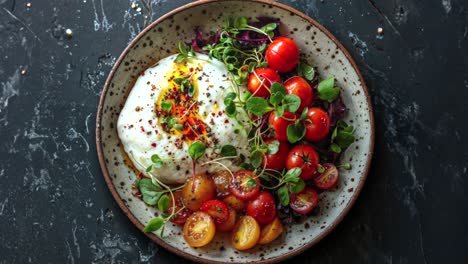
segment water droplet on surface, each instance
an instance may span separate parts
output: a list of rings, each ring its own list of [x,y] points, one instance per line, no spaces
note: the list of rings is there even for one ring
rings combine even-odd
[[[73,31],[69,28],[68,27],[65,31],[65,34],[68,39],[71,39],[73,36]]]
[[[26,75],[27,74],[27,70],[26,69],[22,69],[24,70],[21,70],[21,75]]]
[[[377,39],[383,39],[384,31],[382,27],[378,27],[377,30]]]
[[[33,5],[29,2],[28,2],[24,4],[26,5],[25,6],[28,8],[29,8]]]

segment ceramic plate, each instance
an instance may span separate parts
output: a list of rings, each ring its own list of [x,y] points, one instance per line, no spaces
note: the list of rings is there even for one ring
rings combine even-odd
[[[166,236],[163,240],[155,234],[146,234],[156,243],[174,253],[197,262],[218,263],[234,262],[239,263],[251,262],[264,263],[277,262],[302,252],[322,239],[342,220],[355,201],[363,185],[369,169],[373,146],[373,119],[371,106],[366,87],[362,77],[350,55],[336,39],[322,26],[306,15],[290,7],[271,1],[238,1],[198,1],[179,8],[163,16],[140,33],[130,44],[121,55],[111,71],[104,88],[98,109],[96,135],[98,154],[103,173],[108,186],[116,201],[132,222],[141,230],[151,218],[155,217],[156,209],[147,206],[140,200],[133,197],[131,193],[131,186],[135,179],[135,175],[124,163],[116,128],[117,119],[127,95],[138,75],[155,62],[175,52],[178,41],[183,40],[188,42],[194,37],[194,28],[199,25],[205,32],[219,28],[226,16],[245,16],[251,18],[264,15],[279,18],[284,25],[283,32],[289,32],[310,64],[318,67],[318,72],[323,76],[335,76],[339,85],[342,89],[342,95],[349,112],[345,120],[356,127],[356,140],[342,156],[341,162],[349,162],[353,165],[351,171],[342,171],[337,191],[320,193],[319,214],[309,218],[305,222],[289,226],[281,237],[271,244],[264,246],[258,246],[245,252],[238,252],[230,246],[227,237],[219,234],[209,246],[197,249],[190,248],[184,241],[180,227],[169,224],[166,229]]]

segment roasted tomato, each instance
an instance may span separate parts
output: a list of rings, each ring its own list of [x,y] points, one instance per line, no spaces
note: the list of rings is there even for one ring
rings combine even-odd
[[[250,171],[245,170],[241,170],[236,172],[231,180],[230,187],[229,185],[230,192],[238,198],[244,200],[250,199],[256,195],[259,192],[260,186],[259,178]]]
[[[243,211],[245,208],[245,201],[239,198],[232,194],[229,195],[223,198],[223,201],[230,207],[234,209],[239,212]]]
[[[194,178],[190,178],[185,185],[182,190],[182,198],[184,203],[186,207],[193,211],[197,211],[204,202],[214,199],[216,194],[216,185],[210,177],[205,174],[197,174]]]
[[[199,211],[192,214],[187,220],[184,226],[184,238],[187,243],[192,247],[201,247],[206,245],[211,242],[215,234],[216,228],[213,220],[208,214],[204,212]]]
[[[302,170],[301,175],[300,173],[300,178],[304,180],[309,180],[313,178],[316,172],[319,163],[319,159],[318,155],[312,146],[305,144],[301,144],[303,145],[298,145],[291,149],[288,155],[286,163],[286,167],[288,170],[294,168],[301,168]]]
[[[246,209],[246,213],[254,218],[257,222],[261,224],[265,224],[270,222],[275,219],[276,215],[276,208],[275,201],[273,197],[270,193],[266,191],[262,191],[253,199],[248,201]]]
[[[218,223],[215,221],[216,230],[218,231],[227,232],[232,230],[236,224],[237,216],[236,210],[235,210],[232,208],[228,208],[229,212],[229,217],[227,221],[223,223]]]
[[[297,117],[294,113],[288,112],[284,112],[283,116],[279,117],[274,113],[276,112],[272,112],[270,115],[269,120],[269,126],[274,129],[276,137],[275,138],[281,141],[286,141],[288,140],[287,133],[287,129],[290,124],[294,123]]]
[[[184,224],[189,216],[193,213],[190,209],[184,207],[184,205],[182,195],[182,190],[178,190],[173,193],[175,202],[174,204],[171,195],[169,195],[170,200],[169,205],[168,212],[170,215],[174,211],[175,215],[170,220],[171,222],[175,224],[180,225]],[[174,206],[175,203],[175,208]]]
[[[231,242],[232,246],[238,250],[246,250],[254,247],[259,239],[260,235],[260,227],[256,220],[252,217],[247,215],[240,218],[236,224],[232,232],[231,238]]]
[[[270,68],[258,68],[251,73],[248,80],[248,88],[251,93],[255,96],[262,97],[266,98],[270,96],[270,89],[271,85],[275,82],[282,83],[281,77],[275,71]]]
[[[279,145],[278,149],[276,153],[272,153],[269,151],[265,154],[264,155],[262,161],[262,165],[266,168],[281,171],[285,166],[287,157],[290,149],[289,150],[289,146],[286,142],[280,141],[278,141]],[[264,141],[267,145],[277,140],[275,139],[269,139]]]
[[[338,170],[335,165],[334,165],[330,163],[327,163],[322,165],[325,170],[322,174],[318,173],[317,174],[313,180],[315,186],[320,189],[325,190],[329,189],[333,187],[337,184],[339,178],[339,174]]]
[[[266,225],[261,229],[260,240],[259,238],[258,244],[267,244],[273,241],[278,238],[281,234],[283,232],[284,228],[281,222],[277,217],[273,221]]]
[[[271,68],[279,72],[287,72],[292,70],[298,64],[299,58],[299,50],[296,44],[292,39],[285,37],[278,37],[269,45],[266,51],[265,56],[267,62],[270,67]]]
[[[314,189],[306,187],[304,190],[299,193],[295,194],[295,193],[291,194],[290,200],[290,204],[289,204],[292,209],[298,213],[302,214],[306,214],[310,212],[315,208],[318,203],[319,198],[318,194]]]
[[[200,210],[210,215],[214,220],[214,222],[220,224],[226,222],[229,218],[229,211],[227,206],[224,202],[217,200],[211,200],[206,202],[201,206]]]
[[[217,188],[218,195],[223,196],[228,195],[229,193],[229,187],[230,181],[232,176],[230,172],[226,170],[222,170],[215,172],[212,176],[212,178]]]
[[[300,112],[311,104],[313,99],[313,92],[312,88],[306,80],[298,76],[296,76],[287,80],[284,84],[285,87],[288,94],[293,94],[297,96],[301,99],[301,103],[298,112]]]
[[[313,107],[308,109],[306,122],[304,123],[306,127],[306,131],[305,138],[309,141],[315,142],[323,140],[328,134],[330,130],[330,119],[328,115],[325,111],[317,107]]]

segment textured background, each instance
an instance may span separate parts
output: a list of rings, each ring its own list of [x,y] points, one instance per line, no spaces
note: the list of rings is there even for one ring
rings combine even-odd
[[[116,59],[128,43],[148,22],[189,1],[179,0],[139,0],[135,9],[131,7],[132,1],[96,0],[30,0],[31,6],[22,0],[0,0],[0,163],[0,263],[181,263],[185,262],[154,244],[133,226],[114,201],[104,182],[97,159],[94,135],[97,104],[106,77]],[[464,0],[291,0],[281,1],[306,13],[328,28],[344,45],[356,60],[369,87],[375,109],[376,125],[376,145],[372,168],[365,186],[353,209],[339,226],[319,244],[290,262],[320,263],[465,263],[468,256],[468,187],[467,180],[468,154],[467,148],[468,76],[468,2]],[[67,40],[65,33],[66,28],[73,30],[73,37]],[[384,36],[376,36],[378,26],[384,28]]]

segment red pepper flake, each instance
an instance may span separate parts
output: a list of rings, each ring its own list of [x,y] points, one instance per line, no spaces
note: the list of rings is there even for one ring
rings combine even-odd
[[[152,143],[151,145],[152,147],[156,147],[158,145],[156,143]]]
[[[152,123],[152,120],[148,120],[149,125],[152,125],[153,121]]]
[[[140,76],[144,76],[144,72],[143,71],[140,75]]]
[[[139,122],[142,122],[142,119],[139,119]]]
[[[219,111],[218,114],[220,117],[222,115],[222,111]]]
[[[158,133],[158,130],[155,130],[155,134],[158,135],[159,131]]]
[[[229,120],[227,119],[225,119],[224,123],[227,124],[229,123]]]
[[[142,132],[145,132],[145,130],[143,126],[140,127]]]

